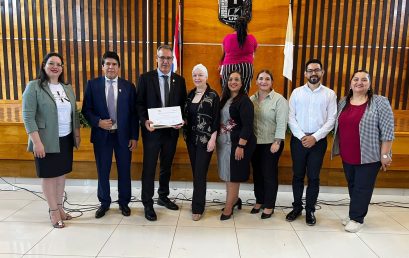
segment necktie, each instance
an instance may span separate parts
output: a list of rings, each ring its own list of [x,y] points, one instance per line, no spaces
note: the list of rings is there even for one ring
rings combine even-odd
[[[116,115],[115,99],[113,83],[113,80],[108,80],[109,87],[108,90],[108,96],[107,101],[108,111],[113,124],[117,123],[116,122],[117,114]]]
[[[169,106],[169,89],[168,76],[166,75],[162,75],[162,76],[164,80],[164,89],[165,101],[164,105],[165,107]]]

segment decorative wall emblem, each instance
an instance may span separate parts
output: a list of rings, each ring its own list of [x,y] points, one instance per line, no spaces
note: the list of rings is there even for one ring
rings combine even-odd
[[[248,22],[249,21],[251,20],[252,2],[251,0],[219,0],[219,20],[224,23],[232,27],[234,27],[235,22],[238,18],[242,16],[247,18]]]

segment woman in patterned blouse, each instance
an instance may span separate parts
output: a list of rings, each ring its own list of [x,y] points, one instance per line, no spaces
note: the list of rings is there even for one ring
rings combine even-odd
[[[218,94],[207,83],[208,73],[206,68],[203,64],[199,64],[193,67],[192,73],[193,83],[196,86],[189,92],[184,109],[184,113],[187,123],[184,127],[184,135],[191,163],[193,176],[192,218],[195,222],[200,219],[205,209],[206,193],[206,185],[208,168],[216,142],[217,131],[219,126],[219,106],[220,100]]]
[[[381,167],[385,170],[392,163],[391,154],[391,148],[394,137],[394,122],[393,113],[388,99],[382,96],[374,95],[371,86],[370,74],[364,70],[358,70],[353,75],[350,82],[350,88],[346,97],[339,102],[332,153],[334,155],[340,154],[342,160],[346,178],[348,183],[348,187],[350,198],[349,215],[342,222],[346,231],[354,233],[359,231],[362,227],[372,195],[377,175]]]

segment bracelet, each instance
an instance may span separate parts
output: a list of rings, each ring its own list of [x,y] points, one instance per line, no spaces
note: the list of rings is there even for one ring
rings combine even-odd
[[[237,144],[237,147],[241,148],[245,148],[245,145],[239,144]]]

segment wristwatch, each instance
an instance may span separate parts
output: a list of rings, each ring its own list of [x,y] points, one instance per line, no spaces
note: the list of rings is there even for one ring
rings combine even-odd
[[[382,158],[385,159],[389,158],[389,155],[385,154],[384,155],[383,153]]]

